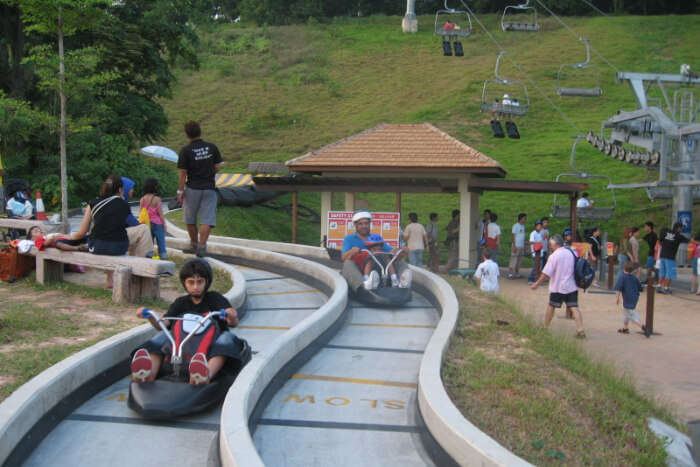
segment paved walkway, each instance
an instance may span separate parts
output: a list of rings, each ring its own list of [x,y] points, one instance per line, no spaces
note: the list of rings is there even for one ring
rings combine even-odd
[[[591,354],[609,361],[632,377],[640,389],[660,399],[675,412],[679,420],[686,422],[700,420],[700,296],[689,294],[690,269],[679,269],[679,278],[672,283],[673,295],[655,294],[654,335],[647,339],[631,325],[629,336],[616,333],[621,326],[621,314],[615,302],[615,295],[603,288],[593,288],[585,294],[579,293],[579,302],[587,337],[583,344]],[[505,279],[508,270],[501,268],[500,295],[513,303],[517,303],[521,310],[542,322],[547,304],[548,292],[546,282],[533,292],[527,284],[526,274],[522,279]],[[554,331],[575,335],[575,325],[573,320],[565,319],[563,307],[557,312],[550,328]],[[646,307],[646,292],[641,295],[637,310],[644,321]]]

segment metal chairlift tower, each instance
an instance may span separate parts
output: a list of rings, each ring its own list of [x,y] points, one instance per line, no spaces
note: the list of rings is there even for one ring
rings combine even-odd
[[[611,189],[634,188],[646,188],[649,198],[672,199],[674,220],[691,223],[689,215],[678,215],[692,212],[693,200],[700,201],[700,106],[692,87],[700,83],[700,78],[689,70],[685,64],[678,75],[668,74],[617,72],[617,82],[627,81],[630,86],[637,102],[638,108],[632,111],[620,111],[602,124],[602,132],[611,129],[610,144],[618,146],[618,153],[631,152],[620,147],[625,144],[643,149],[659,158],[657,180],[640,183],[609,185]],[[661,97],[653,98],[648,95],[653,85],[658,86]],[[656,166],[649,166],[650,170],[655,170]],[[607,142],[603,142],[602,146],[607,147]],[[673,95],[668,97],[672,89]]]

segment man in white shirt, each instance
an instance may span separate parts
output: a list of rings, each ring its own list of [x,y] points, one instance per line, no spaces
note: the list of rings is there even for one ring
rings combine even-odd
[[[538,219],[535,223],[535,229],[531,233],[529,238],[529,242],[532,256],[536,260],[537,256],[541,256],[544,245],[545,240],[542,231],[542,221]],[[532,268],[528,279],[528,283],[531,284],[535,282],[537,272],[536,263],[534,263]],[[540,261],[540,268],[542,268],[542,264]]]
[[[518,216],[518,221],[512,226],[512,244],[509,268],[508,278],[520,278],[519,270],[522,256],[523,256],[525,248],[525,229],[524,225],[527,219],[526,213],[520,213]]]
[[[489,293],[496,294],[499,289],[498,279],[499,273],[498,265],[491,259],[492,253],[488,248],[485,248],[482,254],[483,261],[480,263],[475,272],[474,277],[479,280],[481,290]]]
[[[581,197],[577,202],[577,208],[580,209],[585,209],[593,207],[594,201],[588,199],[589,193],[585,192],[583,192]]]

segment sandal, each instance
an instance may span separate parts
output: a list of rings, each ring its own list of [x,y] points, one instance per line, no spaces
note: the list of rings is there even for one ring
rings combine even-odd
[[[616,332],[624,334],[629,334],[629,329],[625,328],[621,328]]]
[[[585,339],[586,337],[586,335],[584,331],[578,331],[575,336],[578,339]]]

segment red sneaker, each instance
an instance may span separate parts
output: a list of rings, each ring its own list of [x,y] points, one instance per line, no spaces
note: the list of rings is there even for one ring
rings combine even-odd
[[[196,385],[205,384],[209,383],[209,370],[207,361],[206,356],[202,353],[196,353],[191,360],[189,366],[190,382]]]
[[[131,364],[132,379],[136,382],[143,382],[147,381],[151,374],[152,370],[152,361],[150,355],[146,349],[139,349],[134,355]]]

